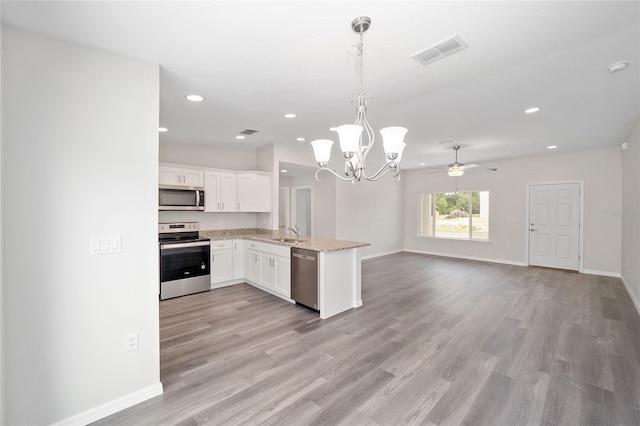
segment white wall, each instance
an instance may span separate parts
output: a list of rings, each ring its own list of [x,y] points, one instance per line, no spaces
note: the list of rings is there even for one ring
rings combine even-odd
[[[336,216],[337,216],[335,199],[336,195],[336,178],[331,176],[324,176],[321,182],[316,181],[312,173],[308,176],[303,176],[291,178],[289,187],[312,187],[312,232],[315,237],[335,238],[336,232]],[[292,217],[292,223],[296,222]]]
[[[448,255],[520,263],[527,261],[526,184],[537,183],[584,180],[584,270],[598,273],[620,274],[620,260],[621,222],[620,217],[606,215],[607,210],[621,208],[622,156],[618,146],[568,152],[561,152],[538,156],[491,162],[490,166],[499,168],[497,172],[469,172],[458,180],[459,191],[490,190],[490,242],[447,240],[421,237],[417,237],[418,221],[418,193],[454,191],[456,181],[444,172],[440,174],[427,174],[419,169],[405,172],[405,187],[404,244],[407,249]]]
[[[626,142],[628,147],[623,153],[622,207],[622,237],[621,274],[624,281],[640,313],[640,218],[638,214],[640,207],[640,118],[635,124]]]
[[[5,361],[4,350],[5,346],[4,319],[4,274],[3,261],[4,253],[3,213],[2,200],[3,196],[2,187],[2,178],[3,170],[2,166],[3,158],[3,141],[2,120],[0,120],[0,424],[6,424],[5,411]],[[2,49],[0,49],[0,118],[2,115],[2,58],[3,56]],[[0,21],[2,14],[2,4],[0,1]],[[0,47],[2,44],[2,31],[0,31]]]
[[[5,245],[12,249],[4,251],[6,387],[6,424],[49,424],[66,419],[78,425],[95,419],[100,405],[99,417],[162,391],[159,379],[159,346],[157,210],[159,76],[156,65],[3,27],[3,116],[2,197]],[[122,235],[122,254],[89,256],[90,236]],[[124,335],[138,331],[140,349],[124,353]]]
[[[216,145],[191,144],[183,143],[168,143],[162,142],[159,147],[159,161],[164,162],[223,169],[245,171],[256,170],[256,150],[251,148],[235,148]]]

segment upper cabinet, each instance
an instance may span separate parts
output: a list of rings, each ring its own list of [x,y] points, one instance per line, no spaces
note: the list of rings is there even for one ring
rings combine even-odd
[[[205,171],[205,212],[231,212],[236,211],[236,174],[231,172]]]
[[[159,166],[159,184],[164,185],[173,185],[195,187],[204,187],[204,174],[202,170],[175,167],[165,166]]]
[[[271,177],[269,173],[253,172],[237,173],[237,211],[256,212],[271,212]]]
[[[271,212],[271,205],[272,181],[270,172],[239,172],[209,169],[192,169],[185,166],[165,163],[159,166],[159,184],[184,186],[205,187],[205,212]]]

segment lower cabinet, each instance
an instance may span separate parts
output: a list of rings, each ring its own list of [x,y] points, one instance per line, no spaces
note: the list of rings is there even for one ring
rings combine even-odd
[[[228,240],[224,241],[211,241],[211,280],[212,284],[239,279],[243,279],[288,298],[291,296],[290,247],[245,240]]]
[[[233,268],[233,259],[232,240],[227,240],[223,241],[211,241],[211,263],[210,267],[211,275],[211,284],[216,284],[232,280],[234,271]]]

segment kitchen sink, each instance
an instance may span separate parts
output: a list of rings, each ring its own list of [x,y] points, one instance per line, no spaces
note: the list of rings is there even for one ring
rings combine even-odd
[[[306,240],[299,239],[293,238],[274,238],[273,240],[278,242],[289,243],[294,243],[305,242]]]

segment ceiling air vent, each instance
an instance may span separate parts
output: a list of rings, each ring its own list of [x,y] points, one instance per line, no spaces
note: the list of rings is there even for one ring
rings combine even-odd
[[[424,65],[434,62],[445,57],[468,47],[468,44],[458,35],[451,37],[412,55],[411,57],[418,62]]]
[[[244,135],[252,135],[258,132],[258,130],[252,129],[246,129],[240,132],[239,133],[239,134]]]

